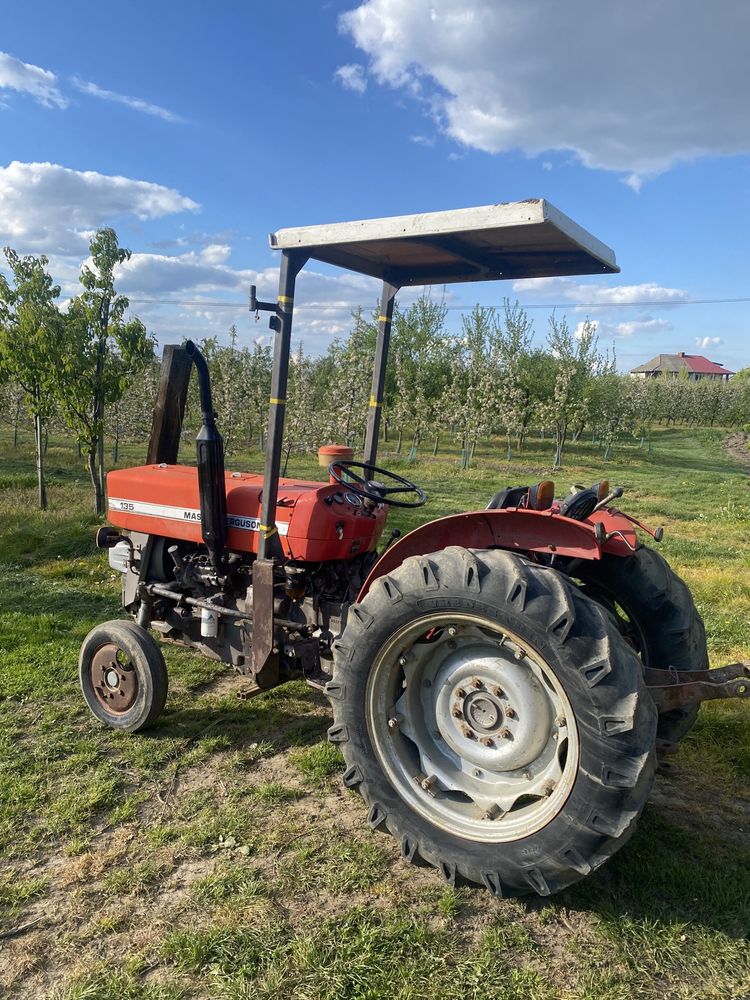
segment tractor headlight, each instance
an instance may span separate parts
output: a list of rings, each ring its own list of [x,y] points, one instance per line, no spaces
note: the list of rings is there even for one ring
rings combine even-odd
[[[110,567],[122,573],[127,573],[129,569],[131,556],[131,543],[127,540],[121,540],[108,549],[108,558]]]

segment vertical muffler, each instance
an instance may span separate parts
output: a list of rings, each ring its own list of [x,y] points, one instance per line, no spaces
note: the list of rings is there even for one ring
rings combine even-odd
[[[199,485],[202,538],[209,552],[212,564],[220,577],[224,577],[226,560],[225,546],[227,530],[227,514],[223,439],[216,425],[208,367],[205,358],[193,342],[188,340],[185,345],[186,352],[196,366],[199,383],[202,424],[196,439],[198,478]]]

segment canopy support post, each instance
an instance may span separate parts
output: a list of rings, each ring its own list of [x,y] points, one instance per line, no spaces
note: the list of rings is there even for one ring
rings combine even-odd
[[[275,518],[283,438],[295,285],[297,275],[309,258],[303,251],[283,250],[279,278],[279,290],[275,314],[270,321],[271,328],[275,331],[275,338],[263,491],[258,559],[282,555]]]
[[[395,298],[399,288],[385,280],[382,285],[378,323],[378,330],[370,400],[369,404],[366,435],[363,461],[365,465],[375,466],[377,462],[377,452],[385,384],[385,379]]]

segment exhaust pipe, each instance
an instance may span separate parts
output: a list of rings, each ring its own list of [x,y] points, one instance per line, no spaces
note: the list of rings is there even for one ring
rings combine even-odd
[[[201,518],[201,531],[203,540],[209,552],[212,564],[220,577],[224,576],[226,559],[225,546],[227,530],[227,514],[223,439],[216,425],[212,399],[209,371],[205,358],[193,342],[188,340],[185,345],[186,352],[196,366],[199,383],[202,424],[196,439],[196,446]]]

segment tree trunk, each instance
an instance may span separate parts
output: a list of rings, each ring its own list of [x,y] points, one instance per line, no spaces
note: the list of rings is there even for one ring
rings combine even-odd
[[[38,505],[41,510],[47,510],[47,499],[46,486],[44,474],[44,463],[43,434],[42,419],[40,415],[36,414],[34,419],[35,433],[36,458],[38,493]]]
[[[100,474],[100,468],[97,461],[98,442],[95,442],[87,451],[87,465],[95,495],[95,507],[97,515],[103,515],[105,511],[104,508],[104,497]]]
[[[20,396],[16,403],[14,416],[13,435],[13,448],[16,449],[18,445],[18,434],[21,406]]]
[[[113,465],[117,464],[119,457],[119,408],[115,407],[115,421],[114,436],[112,456],[112,461]]]
[[[438,452],[439,440],[439,434],[436,434],[432,453],[433,457],[437,456]]]
[[[399,428],[397,441],[396,454],[400,454],[401,450],[403,432],[401,428]]]
[[[98,484],[96,500],[97,505],[96,510],[97,514],[101,516],[105,514],[105,499],[106,489],[105,466],[104,443],[104,434],[102,429],[99,438],[97,452],[97,476]]]

